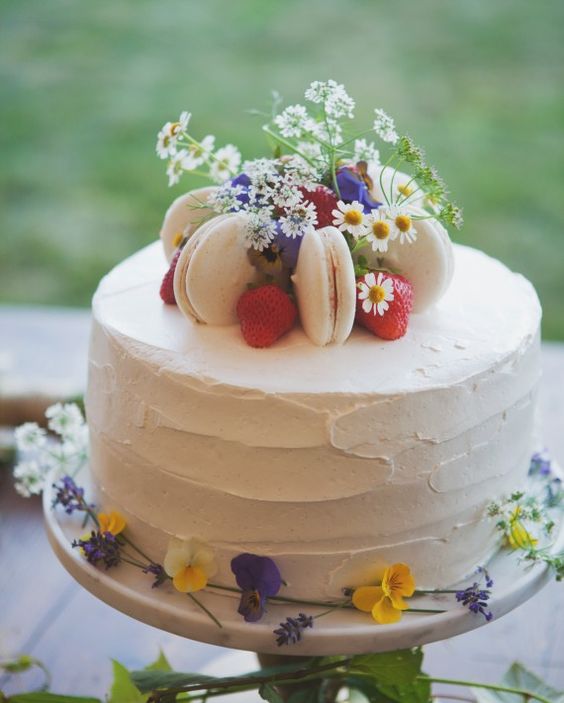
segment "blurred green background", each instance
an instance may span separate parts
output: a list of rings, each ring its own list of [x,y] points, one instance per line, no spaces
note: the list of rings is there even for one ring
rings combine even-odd
[[[195,184],[186,179],[169,191],[163,165],[154,154],[155,135],[161,124],[185,109],[192,111],[194,134],[215,133],[219,143],[233,141],[250,158],[266,149],[257,118],[244,114],[248,107],[266,108],[273,87],[291,102],[299,101],[310,80],[332,77],[344,83],[357,101],[357,115],[370,124],[372,107],[381,106],[395,116],[399,128],[420,141],[465,210],[466,227],[456,240],[481,248],[526,275],[536,284],[544,307],[544,336],[564,340],[564,100],[562,81],[564,62],[564,2],[560,0],[394,0],[165,0],[95,0],[1,0],[0,9],[0,301],[87,306],[99,278],[118,261],[155,238],[169,200]]]

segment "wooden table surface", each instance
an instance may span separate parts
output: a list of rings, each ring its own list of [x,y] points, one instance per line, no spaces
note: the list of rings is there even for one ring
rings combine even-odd
[[[130,667],[142,667],[156,657],[160,646],[176,668],[185,671],[199,671],[215,662],[215,670],[222,670],[222,656],[226,667],[234,664],[250,669],[256,666],[251,653],[234,658],[228,650],[183,639],[140,623],[112,609],[78,586],[59,564],[49,548],[43,529],[40,502],[36,499],[21,499],[13,490],[10,471],[0,469],[0,658],[21,653],[31,654],[45,662],[53,676],[53,689],[60,693],[102,695],[107,691],[111,675],[110,659],[114,657]],[[513,613],[478,630],[426,647],[425,670],[432,675],[498,681],[512,661],[518,659],[557,688],[564,689],[564,584],[553,583]],[[543,348],[544,375],[541,403],[546,441],[554,457],[564,462],[564,345],[546,344]],[[9,693],[37,682],[39,677],[29,674],[8,683],[0,680],[0,688]]]

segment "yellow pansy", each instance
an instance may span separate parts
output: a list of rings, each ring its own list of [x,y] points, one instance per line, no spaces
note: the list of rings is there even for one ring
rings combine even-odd
[[[512,549],[530,549],[535,547],[538,542],[538,540],[531,535],[520,519],[521,513],[521,506],[517,506],[512,513],[509,522],[509,530],[507,534],[507,538],[509,545]]]
[[[187,540],[172,538],[169,543],[168,549],[164,561],[164,568],[167,574],[172,578],[174,587],[179,591],[185,593],[191,593],[201,590],[206,587],[208,580],[218,571],[213,550],[204,542],[196,538],[191,538]]]
[[[381,624],[388,624],[398,622],[401,618],[401,612],[409,607],[403,598],[412,596],[415,589],[415,581],[408,566],[403,563],[397,563],[388,567],[385,571],[380,586],[363,586],[356,589],[353,594],[352,601],[355,607],[364,612],[370,612],[375,620]]]
[[[126,522],[123,516],[118,511],[112,511],[108,513],[99,513],[97,516],[99,525],[99,529],[101,533],[109,532],[115,536],[121,533],[126,528]]]

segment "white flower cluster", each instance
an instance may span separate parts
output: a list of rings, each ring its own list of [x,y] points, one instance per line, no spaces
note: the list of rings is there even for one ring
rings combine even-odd
[[[212,134],[205,136],[200,142],[189,135],[188,130],[191,114],[185,111],[180,116],[177,122],[167,122],[159,132],[157,137],[156,152],[161,159],[168,159],[167,174],[169,181],[169,186],[175,185],[179,180],[183,172],[195,171],[204,165],[207,169],[207,174],[214,182],[221,183],[235,174],[238,170],[241,163],[241,155],[238,149],[233,145],[229,144],[214,151],[215,147],[215,138]]]
[[[357,240],[363,238],[370,243],[374,252],[387,252],[389,242],[399,238],[401,244],[415,242],[417,235],[412,216],[407,209],[394,205],[387,206],[383,205],[376,209],[372,209],[369,213],[365,213],[363,206],[360,202],[356,201],[349,203],[339,200],[336,209],[332,211],[334,225],[343,232],[349,233]]]
[[[46,431],[35,423],[28,422],[17,428],[15,432],[16,445],[20,459],[14,468],[15,488],[22,496],[27,497],[33,494],[40,494],[43,490],[47,476],[53,471],[56,476],[74,474],[84,466],[88,458],[88,429],[78,405],[71,403],[57,403],[47,409],[45,414],[48,421],[48,427],[58,438],[49,439]]]
[[[374,111],[376,116],[373,124],[373,128],[376,133],[383,141],[394,145],[398,142],[399,136],[396,131],[394,119],[393,120],[383,109],[377,108]]]
[[[247,179],[246,184],[227,182],[220,186],[209,201],[216,212],[220,213],[242,211],[248,215],[247,233],[247,245],[260,252],[267,248],[277,235],[279,230],[286,236],[293,238],[302,236],[317,223],[317,213],[314,204],[305,200],[303,192],[314,189],[319,181],[319,174],[300,157],[292,156],[281,160],[264,158],[245,162],[241,168]]]

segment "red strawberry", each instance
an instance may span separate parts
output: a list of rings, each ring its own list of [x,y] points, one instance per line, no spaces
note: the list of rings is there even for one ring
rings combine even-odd
[[[276,285],[270,284],[248,290],[242,294],[238,301],[236,310],[240,323],[242,333],[247,344],[253,347],[269,347],[280,337],[291,329],[297,316],[297,309],[289,295]]]
[[[337,208],[337,198],[334,192],[326,186],[318,185],[314,191],[309,191],[304,188],[300,188],[306,202],[311,202],[315,205],[317,213],[317,228],[328,226],[333,224],[333,219],[332,211]]]
[[[166,304],[175,305],[176,303],[173,284],[175,271],[178,260],[182,250],[180,247],[175,253],[171,262],[169,268],[164,277],[160,289],[160,297]]]
[[[374,272],[357,277],[357,297],[356,322],[363,326],[382,339],[392,340],[400,338],[406,333],[409,317],[413,304],[413,289],[411,283],[401,275],[384,272]]]

